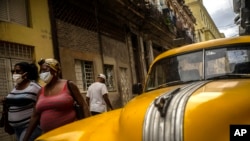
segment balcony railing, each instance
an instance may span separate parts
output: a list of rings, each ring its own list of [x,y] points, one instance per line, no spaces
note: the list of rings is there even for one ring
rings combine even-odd
[[[193,34],[187,30],[183,29],[183,27],[178,27],[178,25],[176,24],[182,25],[182,23],[177,23],[177,19],[179,21],[181,21],[176,18],[179,18],[171,14],[171,10],[167,8],[165,8],[161,10],[159,10],[157,6],[144,0],[130,0],[131,4],[139,11],[137,12],[143,13],[144,17],[145,15],[145,20],[152,21],[164,26],[165,27],[171,32],[176,35],[176,38],[184,38],[188,44],[193,42]],[[191,14],[188,8],[189,7],[184,7],[184,9],[187,13],[189,15]],[[185,2],[182,0],[178,0],[179,3],[182,4]],[[193,19],[194,21],[195,23],[195,19]],[[191,18],[193,18],[192,15]]]
[[[165,12],[159,10],[157,6],[144,0],[129,0],[129,1],[135,10],[136,10],[140,13],[144,15],[145,19],[145,20],[158,23],[159,25],[163,25],[164,26],[170,31],[174,33],[175,32],[175,28],[170,16],[169,13]]]

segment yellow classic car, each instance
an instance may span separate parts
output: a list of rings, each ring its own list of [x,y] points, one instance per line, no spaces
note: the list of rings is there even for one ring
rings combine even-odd
[[[249,127],[250,125],[250,36],[242,36],[238,37],[218,39],[184,46],[169,50],[158,56],[153,62],[150,67],[144,87],[140,89],[140,85],[134,85],[133,91],[141,94],[133,99],[126,105],[123,108],[108,112],[72,123],[56,129],[37,138],[37,141],[230,141],[245,141],[245,137],[249,137],[250,131]]]

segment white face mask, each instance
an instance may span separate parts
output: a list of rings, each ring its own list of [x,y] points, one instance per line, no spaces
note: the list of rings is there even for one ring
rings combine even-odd
[[[20,74],[13,74],[12,78],[13,78],[14,83],[17,84],[21,83],[23,80],[22,75]]]
[[[40,73],[40,75],[39,75],[41,80],[42,80],[46,83],[48,83],[52,80],[53,76],[53,74],[52,76],[50,72],[42,72],[44,73]]]

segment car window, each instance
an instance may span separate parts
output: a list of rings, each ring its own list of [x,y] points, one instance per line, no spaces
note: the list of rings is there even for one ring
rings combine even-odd
[[[243,47],[239,46],[237,47],[223,48],[207,50],[205,52],[205,70],[206,78],[215,77],[213,76],[219,75],[232,73],[237,74],[249,74],[250,72],[249,64],[250,62],[250,48],[248,47]]]
[[[202,77],[203,72],[202,67],[203,58],[202,51],[198,51],[200,52],[195,52],[165,58],[159,61],[153,66],[148,78],[147,88],[148,90],[156,88],[161,85],[165,84],[169,84],[172,82],[180,81],[183,82],[195,80],[200,80]]]
[[[175,85],[188,82],[195,81],[210,79],[229,79],[227,78],[233,79],[238,78],[249,77],[250,71],[250,46],[245,44],[246,45],[233,45],[221,47],[214,47],[210,49],[203,49],[199,51],[186,53],[184,54],[179,54],[167,57],[160,60],[153,65],[149,73],[145,89],[145,91],[159,88],[165,86]]]

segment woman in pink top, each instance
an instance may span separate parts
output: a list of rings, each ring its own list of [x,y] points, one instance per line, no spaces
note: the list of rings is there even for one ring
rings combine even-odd
[[[75,111],[73,106],[74,100],[67,86],[67,80],[59,78],[60,74],[60,65],[57,60],[53,59],[45,59],[40,66],[41,68],[40,73],[40,77],[46,84],[42,89],[37,101],[36,106],[24,139],[26,141],[29,137],[35,126],[39,123],[43,132],[47,132],[56,128],[77,120]],[[77,102],[83,108],[84,116],[85,118],[90,116],[90,112],[88,106],[86,102],[81,95],[79,90],[73,82],[69,81],[69,85],[70,85],[75,97]]]

